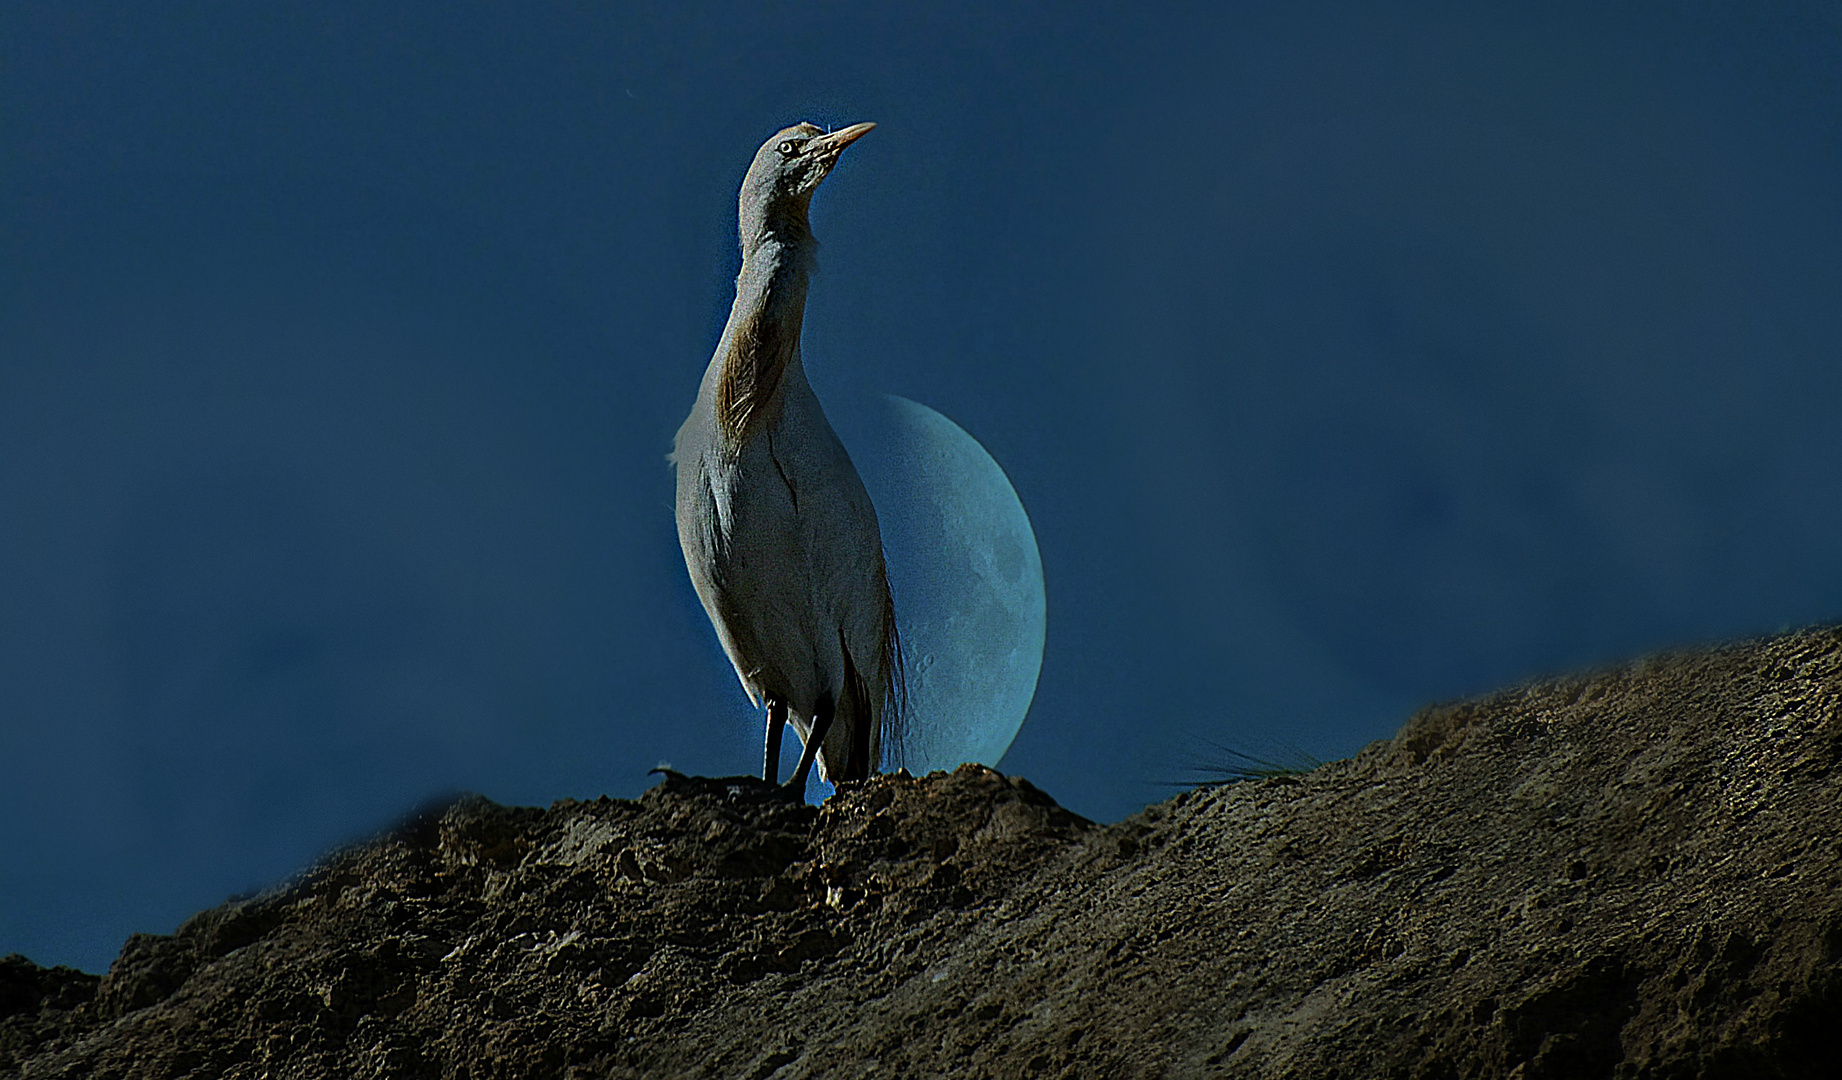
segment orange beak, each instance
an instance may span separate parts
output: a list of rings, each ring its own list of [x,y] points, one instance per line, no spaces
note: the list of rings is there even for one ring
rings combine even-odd
[[[838,131],[813,139],[807,145],[807,154],[817,153],[829,156],[833,156],[877,126],[872,122],[864,122],[849,126]]]

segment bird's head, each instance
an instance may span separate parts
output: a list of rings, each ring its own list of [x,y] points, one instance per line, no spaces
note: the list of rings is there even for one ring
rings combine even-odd
[[[781,130],[765,142],[754,158],[742,185],[739,199],[745,246],[752,235],[775,219],[792,213],[803,224],[814,191],[835,165],[844,149],[874,127],[874,123],[860,123],[829,133],[810,123],[801,123]]]

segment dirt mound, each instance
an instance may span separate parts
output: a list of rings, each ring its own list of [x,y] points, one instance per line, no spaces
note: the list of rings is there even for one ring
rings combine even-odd
[[[1306,775],[1189,792],[1109,828],[1072,816],[1026,782],[982,768],[853,784],[822,808],[804,807],[752,780],[668,777],[637,801],[562,802],[544,811],[465,800],[316,866],[291,886],[196,916],[171,937],[134,936],[106,977],[0,961],[0,1072],[33,1077],[1041,1077],[1810,1077],[1831,1075],[1842,1013],[1842,634],[1828,628],[1525,687],[1418,714],[1395,739]]]

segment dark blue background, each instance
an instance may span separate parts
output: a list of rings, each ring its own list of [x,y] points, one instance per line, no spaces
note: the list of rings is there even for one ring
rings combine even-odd
[[[734,188],[760,140],[790,121],[879,121],[818,195],[814,225],[825,246],[807,324],[808,370],[835,413],[877,390],[914,397],[966,426],[1005,465],[1033,518],[1049,583],[1049,639],[1035,708],[1005,764],[1083,814],[1111,820],[1163,795],[1218,743],[1341,756],[1393,731],[1413,707],[1543,672],[1842,615],[1842,123],[1842,28],[1832,4],[1430,5],[916,5],[102,4],[8,3],[0,31],[0,950],[100,970],[132,929],[157,931],[457,788],[517,803],[642,791],[654,763],[716,775],[754,767],[759,729],[683,577],[664,457],[725,316],[735,267]]]

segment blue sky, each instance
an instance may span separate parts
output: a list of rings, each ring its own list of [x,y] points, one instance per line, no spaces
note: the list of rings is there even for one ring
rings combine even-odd
[[[444,793],[467,788],[509,803],[639,793],[653,764],[719,775],[754,769],[760,731],[688,587],[673,534],[666,452],[725,316],[735,267],[734,188],[759,141],[791,121],[876,121],[814,203],[822,260],[806,323],[807,368],[834,414],[865,394],[895,392],[937,408],[979,438],[1008,471],[1035,523],[1049,591],[1049,639],[1034,711],[1003,766],[1100,820],[1164,797],[1217,744],[1341,757],[1391,733],[1416,706],[1556,670],[1842,615],[1842,124],[1842,29],[1832,7],[1804,4],[1011,6],[113,5],[9,4],[0,29],[0,818],[0,950],[101,970],[129,931],[168,931],[189,912],[266,883]]]

